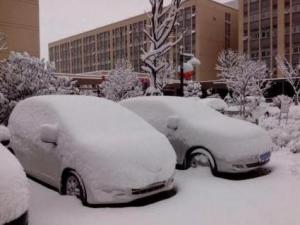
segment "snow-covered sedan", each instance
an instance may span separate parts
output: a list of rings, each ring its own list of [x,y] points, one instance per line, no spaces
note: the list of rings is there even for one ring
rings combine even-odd
[[[18,161],[5,147],[0,144],[0,225],[28,225],[28,219],[29,197],[28,182],[25,173],[22,167]]]
[[[41,96],[27,99],[18,104],[13,111],[9,121],[9,127],[11,134],[11,148],[24,167],[26,172],[31,176],[58,189],[63,194],[77,196],[85,205],[94,204],[104,204],[125,203],[154,194],[172,189],[174,183],[173,178],[176,161],[176,156],[167,138],[135,114],[117,104],[107,100],[94,97],[74,96]]]
[[[152,125],[159,131],[167,136],[177,154],[177,167],[183,169],[197,166],[204,163],[210,166],[213,173],[224,172],[232,173],[245,172],[255,169],[269,162],[271,155],[270,150],[273,143],[267,133],[262,129],[250,123],[227,117],[198,101],[192,99],[173,97],[139,97],[122,101],[121,105],[131,110],[143,118]]]

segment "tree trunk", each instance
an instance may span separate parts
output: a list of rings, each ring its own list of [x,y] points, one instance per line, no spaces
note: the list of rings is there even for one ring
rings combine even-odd
[[[295,105],[299,106],[297,105],[299,105],[299,94],[300,93],[296,92],[295,99]]]

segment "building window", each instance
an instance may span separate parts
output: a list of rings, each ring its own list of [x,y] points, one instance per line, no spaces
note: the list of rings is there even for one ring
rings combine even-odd
[[[229,43],[231,43],[230,39],[231,41],[231,14],[229,13],[225,13],[225,49],[227,49],[231,48],[231,44]]]

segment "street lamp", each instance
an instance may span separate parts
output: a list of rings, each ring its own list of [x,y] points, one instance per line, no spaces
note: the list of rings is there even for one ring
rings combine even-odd
[[[200,60],[196,58],[193,54],[184,53],[183,50],[184,52],[183,46],[180,46],[180,91],[179,96],[183,97],[184,95],[184,72],[186,67],[187,69],[191,67],[193,72],[195,66],[201,65],[201,64]],[[184,58],[186,57],[191,59],[186,63],[184,63]]]

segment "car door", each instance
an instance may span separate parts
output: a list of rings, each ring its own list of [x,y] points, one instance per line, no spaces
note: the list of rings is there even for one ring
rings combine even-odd
[[[58,146],[50,143],[46,143],[41,141],[42,140],[38,140],[36,144],[35,151],[36,149],[36,160],[35,160],[38,165],[39,175],[43,181],[53,186],[58,187],[60,178],[60,172],[61,168],[59,156],[58,151]]]
[[[168,117],[168,120],[166,126],[166,135],[168,139],[176,153],[177,158],[177,162],[180,164],[182,164],[184,160],[186,155],[186,151],[188,150],[188,147],[185,141],[185,138],[180,131],[183,128],[180,126],[180,122],[181,118],[176,115],[172,115]]]
[[[60,168],[60,162],[57,156],[57,146],[51,144],[45,143],[41,141],[41,127],[45,124],[52,124],[59,123],[54,111],[53,113],[46,105],[36,103],[25,108],[23,113],[26,114],[25,119],[27,120],[23,120],[21,126],[22,134],[20,139],[20,143],[18,147],[20,149],[19,152],[24,152],[27,160],[25,169],[32,176],[48,184],[57,186],[55,185],[60,181],[57,181]]]

